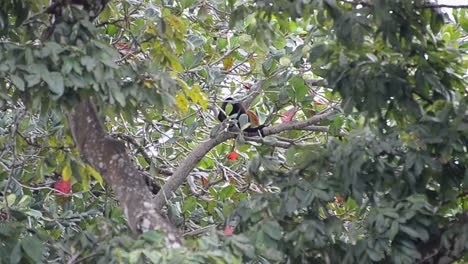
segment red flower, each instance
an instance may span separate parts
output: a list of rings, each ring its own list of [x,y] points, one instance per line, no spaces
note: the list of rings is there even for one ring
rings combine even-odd
[[[281,116],[281,121],[284,122],[290,122],[293,118],[298,110],[296,107],[293,108],[283,113],[282,118]]]
[[[228,160],[236,160],[238,157],[239,156],[238,153],[237,153],[234,151],[233,151],[229,153],[227,157]]]
[[[63,179],[61,179],[55,184],[54,189],[62,193],[63,193],[67,194],[71,192],[71,185],[70,180],[66,181]]]
[[[227,226],[224,230],[224,234],[227,235],[233,235],[234,233],[234,228],[231,226]]]

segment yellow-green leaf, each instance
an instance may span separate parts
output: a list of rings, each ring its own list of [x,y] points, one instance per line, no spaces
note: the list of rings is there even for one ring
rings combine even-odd
[[[103,185],[103,181],[102,177],[94,168],[89,165],[86,165],[86,169],[87,175],[89,174],[95,179],[102,185]]]
[[[186,92],[187,94],[191,99],[194,103],[199,105],[205,110],[207,109],[208,105],[208,100],[206,94],[204,93],[200,90],[200,86],[196,85],[191,88],[192,89],[187,89]]]
[[[189,102],[186,98],[182,93],[178,93],[176,97],[176,105],[183,113],[187,113],[189,108],[188,109],[189,103]]]
[[[224,70],[229,71],[232,67],[234,63],[234,57],[230,55],[231,56],[229,56],[222,61],[224,68]]]
[[[72,173],[72,169],[70,165],[70,163],[68,160],[62,170],[62,177],[64,181],[69,181],[71,179]]]
[[[9,194],[6,199],[6,202],[7,200],[9,206],[10,206],[15,203],[17,197],[16,195],[12,193],[13,194]]]

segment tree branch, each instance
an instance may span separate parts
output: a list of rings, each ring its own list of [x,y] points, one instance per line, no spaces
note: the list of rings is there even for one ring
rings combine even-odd
[[[163,230],[166,234],[166,241],[169,246],[178,247],[181,243],[181,239],[174,226],[169,223],[166,218],[162,216],[152,202],[151,194],[144,180],[134,166],[129,158],[123,143],[108,136],[97,114],[94,104],[89,99],[83,101],[71,112],[67,114],[71,131],[76,145],[84,159],[100,173],[103,178],[111,187],[115,193],[123,209],[129,225],[131,229],[134,233],[139,233],[151,230]]]
[[[331,118],[332,116],[337,114],[337,112],[335,111],[329,111],[315,116],[314,116],[304,121],[293,121],[285,123],[270,127],[267,127],[262,130],[263,131],[263,135],[266,136],[280,133],[281,132],[289,130],[302,130],[309,126],[310,126],[324,120]]]
[[[427,3],[428,4],[417,5],[413,6],[416,8],[421,9],[431,8],[429,9],[448,8],[452,8],[457,9],[468,8],[468,4],[455,5],[447,4]],[[371,2],[367,1],[357,0],[356,1],[350,0],[341,0],[341,2],[353,5],[360,5],[368,7],[374,7],[374,6]]]
[[[282,141],[276,138],[273,138],[277,140],[265,140],[264,138],[256,137],[245,137],[245,140],[248,141],[260,143],[264,145],[269,146],[287,149],[288,148],[293,146],[304,147],[316,145],[320,145],[323,144],[318,142],[308,143],[301,143],[301,144],[293,142],[288,142]]]
[[[180,165],[174,173],[163,186],[160,192],[154,197],[153,201],[157,210],[159,210],[164,206],[166,199],[171,197],[173,192],[175,192],[185,181],[189,174],[207,153],[216,146],[229,139],[236,138],[236,133],[228,132],[223,132],[216,137],[205,142],[196,147],[184,160],[180,162]],[[263,128],[263,135],[266,136],[276,134],[288,130],[299,130],[312,125],[329,118],[338,113],[334,111],[330,111],[310,118],[304,121],[295,121],[282,124],[275,126]]]
[[[223,132],[217,136],[217,137],[204,142],[196,147],[192,151],[180,164],[180,165],[171,177],[167,181],[163,186],[160,192],[154,197],[153,201],[155,206],[158,211],[163,207],[166,202],[166,198],[172,196],[172,193],[176,191],[185,181],[189,174],[207,153],[216,146],[229,139],[235,138],[237,134],[229,132]]]

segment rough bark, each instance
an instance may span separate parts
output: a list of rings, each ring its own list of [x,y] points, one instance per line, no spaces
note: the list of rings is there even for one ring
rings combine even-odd
[[[115,193],[123,209],[129,225],[131,229],[134,233],[139,233],[150,230],[162,230],[167,234],[166,238],[169,245],[174,246],[180,245],[181,239],[174,226],[168,222],[166,218],[161,215],[151,199],[151,195],[147,187],[143,178],[139,174],[129,158],[123,143],[108,136],[97,114],[94,104],[89,100],[84,100],[71,112],[67,114],[68,119],[71,131],[76,144],[81,154],[85,160],[99,172],[105,181],[112,189]]]

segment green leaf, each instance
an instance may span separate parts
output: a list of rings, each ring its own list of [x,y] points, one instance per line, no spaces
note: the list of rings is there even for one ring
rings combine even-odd
[[[251,125],[249,121],[249,119],[247,115],[246,114],[242,114],[242,116],[241,114],[239,118],[238,121],[239,119],[239,124],[241,128],[241,130],[244,130]]]
[[[53,92],[57,97],[61,97],[63,95],[64,91],[64,81],[62,75],[58,72],[49,72],[51,73],[41,76],[44,81],[48,84],[49,90]]]
[[[142,250],[140,249],[136,250],[134,250],[130,252],[128,256],[129,256],[129,260],[128,258],[129,263],[140,263],[141,261],[140,256],[141,258],[142,252]]]
[[[280,58],[279,63],[281,66],[285,67],[289,67],[291,63],[291,59],[287,56],[284,56]]]
[[[394,239],[397,234],[399,230],[399,225],[398,221],[393,221],[391,227],[389,231],[389,239],[392,240]]]
[[[197,199],[193,197],[187,197],[189,198],[185,199],[183,206],[183,212],[189,212],[189,213],[194,211],[197,207]]]
[[[125,107],[126,103],[126,99],[125,96],[120,89],[116,89],[119,87],[115,87],[115,89],[112,89],[112,93],[117,102],[123,107]]]
[[[233,110],[233,105],[229,103],[226,105],[224,112],[225,111],[226,116],[230,116]]]
[[[410,237],[417,238],[421,239],[423,241],[427,241],[429,237],[429,233],[425,229],[418,227],[413,226],[411,227],[404,225],[400,225],[400,230],[405,233],[409,235]]]
[[[161,263],[161,255],[158,251],[154,250],[143,250],[143,254],[149,259],[151,263]]]
[[[12,251],[10,257],[10,264],[15,264],[20,262],[22,258],[21,247],[21,241],[18,241]]]
[[[335,118],[329,128],[329,132],[334,136],[339,136],[339,134],[344,123],[344,118],[340,116],[340,117]]]
[[[16,202],[16,198],[17,198],[16,194],[12,193],[8,195],[6,200],[10,206],[14,204]]]
[[[201,35],[199,34],[189,34],[186,40],[194,47],[192,48],[197,48],[205,44],[206,43],[206,39]]]
[[[40,211],[28,208],[24,210],[22,210],[22,213],[27,214],[25,215],[31,216],[37,218],[41,218],[42,216],[42,212]]]
[[[27,75],[24,77],[26,82],[27,82],[27,86],[30,87],[34,86],[40,83],[41,80],[40,75],[36,74],[30,74],[32,75]]]
[[[94,168],[87,164],[86,167],[86,173],[90,174],[90,175],[102,185],[104,184],[102,176],[97,172]]]
[[[279,222],[274,221],[270,220],[272,221],[268,221],[262,225],[262,230],[270,237],[275,240],[280,240],[282,237],[282,227],[277,223]]]
[[[294,88],[297,101],[301,101],[304,100],[304,99],[308,93],[309,89],[302,78],[295,76],[289,81]]]
[[[225,187],[219,192],[219,199],[224,200],[231,197],[236,192],[236,188],[234,186],[230,185],[229,185]]]
[[[289,165],[294,165],[297,160],[296,159],[296,155],[298,151],[294,145],[286,150],[286,160]]]
[[[23,250],[34,262],[38,263],[42,262],[42,254],[44,250],[44,245],[41,240],[40,241],[37,237],[29,236],[22,240],[21,244]]]
[[[242,235],[238,235],[233,238],[233,242],[235,246],[241,250],[244,255],[250,257],[250,258],[254,258],[257,257],[255,253],[255,249],[253,245],[251,245],[250,241],[246,236]]]
[[[467,31],[468,33],[468,17],[462,16],[460,16],[459,23],[460,21],[460,25],[466,33]]]
[[[21,91],[24,91],[25,89],[25,84],[23,80],[19,77],[16,75],[11,75],[10,78],[12,83],[15,87]]]
[[[27,195],[24,195],[20,200],[17,205],[19,206],[17,207],[25,207],[30,205],[34,200],[31,196]]]
[[[152,231],[145,232],[141,237],[147,241],[157,245],[162,243],[164,241],[164,237],[161,233],[157,231],[151,230]]]
[[[86,70],[89,72],[90,72],[96,67],[97,63],[96,59],[93,58],[89,56],[85,56],[80,59],[80,61],[81,65],[85,66]]]
[[[110,5],[106,5],[106,6],[99,15],[100,22],[101,21],[108,21],[110,18],[112,14],[112,11],[110,7],[108,6]],[[113,24],[109,24],[109,26],[113,26]]]

